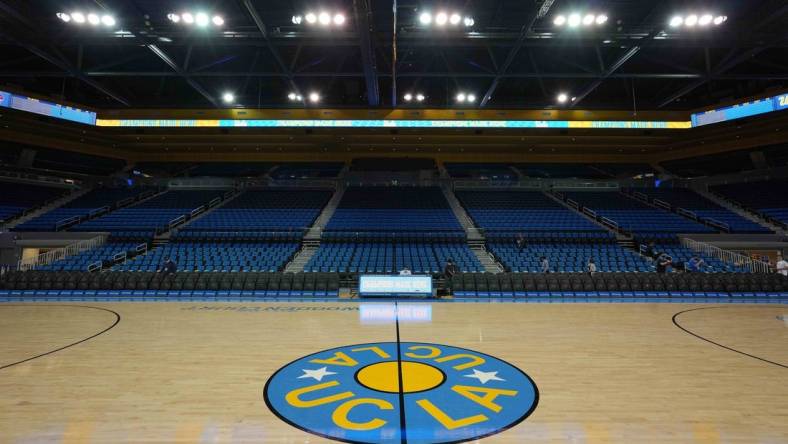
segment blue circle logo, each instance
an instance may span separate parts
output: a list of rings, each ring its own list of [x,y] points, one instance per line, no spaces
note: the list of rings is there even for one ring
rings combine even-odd
[[[267,382],[264,391],[265,400],[271,411],[287,423],[310,433],[335,440],[353,443],[455,443],[473,440],[498,433],[514,426],[529,416],[538,405],[538,388],[529,376],[511,364],[486,354],[466,349],[437,344],[409,342],[381,342],[340,347],[319,352],[296,360],[278,370]]]

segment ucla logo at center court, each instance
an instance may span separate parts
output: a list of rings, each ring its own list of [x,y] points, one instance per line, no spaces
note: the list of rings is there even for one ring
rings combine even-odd
[[[335,440],[354,443],[410,443],[415,444],[464,442],[495,434],[512,427],[527,418],[538,405],[538,389],[529,376],[511,364],[486,354],[466,349],[437,344],[406,342],[384,342],[348,346],[322,351],[296,360],[278,370],[268,381],[264,391],[265,401],[272,412],[288,423],[307,432]]]

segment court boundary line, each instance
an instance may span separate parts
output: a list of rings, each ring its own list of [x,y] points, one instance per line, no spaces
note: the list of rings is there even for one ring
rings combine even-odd
[[[111,325],[103,330],[91,336],[56,349],[22,360],[9,364],[0,366],[0,371],[18,365],[40,358],[53,354],[91,340],[111,330],[118,325],[121,319],[120,314],[112,310],[100,307],[96,307],[83,305],[50,305],[28,304],[0,304],[0,307],[59,307],[82,308],[86,308],[104,311],[114,314],[116,317],[115,322]]]
[[[400,440],[401,444],[407,444],[407,436],[405,412],[404,385],[403,382],[402,363],[401,340],[399,324],[398,302],[396,300],[394,304],[395,308],[395,321],[396,335],[397,357],[398,381],[398,393],[400,417],[400,426],[401,430],[400,435]]]
[[[763,362],[769,364],[788,369],[788,365],[779,363],[763,358],[729,347],[706,338],[700,335],[695,333],[679,324],[677,321],[678,317],[683,314],[694,311],[716,309],[725,308],[729,308],[732,306],[715,306],[713,307],[703,307],[690,309],[679,312],[673,315],[672,320],[673,324],[683,331],[699,339],[719,347]]]

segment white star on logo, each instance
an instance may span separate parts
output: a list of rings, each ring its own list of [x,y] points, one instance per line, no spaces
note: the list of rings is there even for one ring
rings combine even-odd
[[[317,370],[311,370],[303,369],[304,374],[298,377],[298,379],[307,378],[313,378],[321,383],[323,377],[330,375],[334,375],[337,373],[333,372],[327,371],[327,366]]]
[[[493,372],[484,372],[474,369],[474,374],[470,375],[462,375],[465,377],[474,378],[479,380],[482,384],[486,384],[489,380],[500,381],[505,381],[504,379],[497,377],[497,371]]]

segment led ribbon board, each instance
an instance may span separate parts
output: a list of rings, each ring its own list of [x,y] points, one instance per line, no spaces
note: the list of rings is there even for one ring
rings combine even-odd
[[[92,125],[96,125],[97,115],[93,112],[27,97],[9,93],[4,91],[0,91],[0,107],[4,107],[70,121]]]
[[[739,104],[731,106],[693,114],[691,117],[692,127],[696,127],[739,119],[752,116],[779,111],[788,108],[788,94],[784,94],[776,96]]]
[[[359,294],[363,296],[432,296],[432,278],[429,276],[399,276],[377,275],[364,275],[359,278]]]
[[[126,119],[122,120],[98,119],[97,125],[109,127],[216,127],[243,128],[422,128],[512,129],[535,128],[574,129],[584,128],[589,129],[687,129],[691,127],[690,122],[674,121],[544,121],[522,120],[322,120],[256,120],[224,119],[220,120],[164,119]]]

